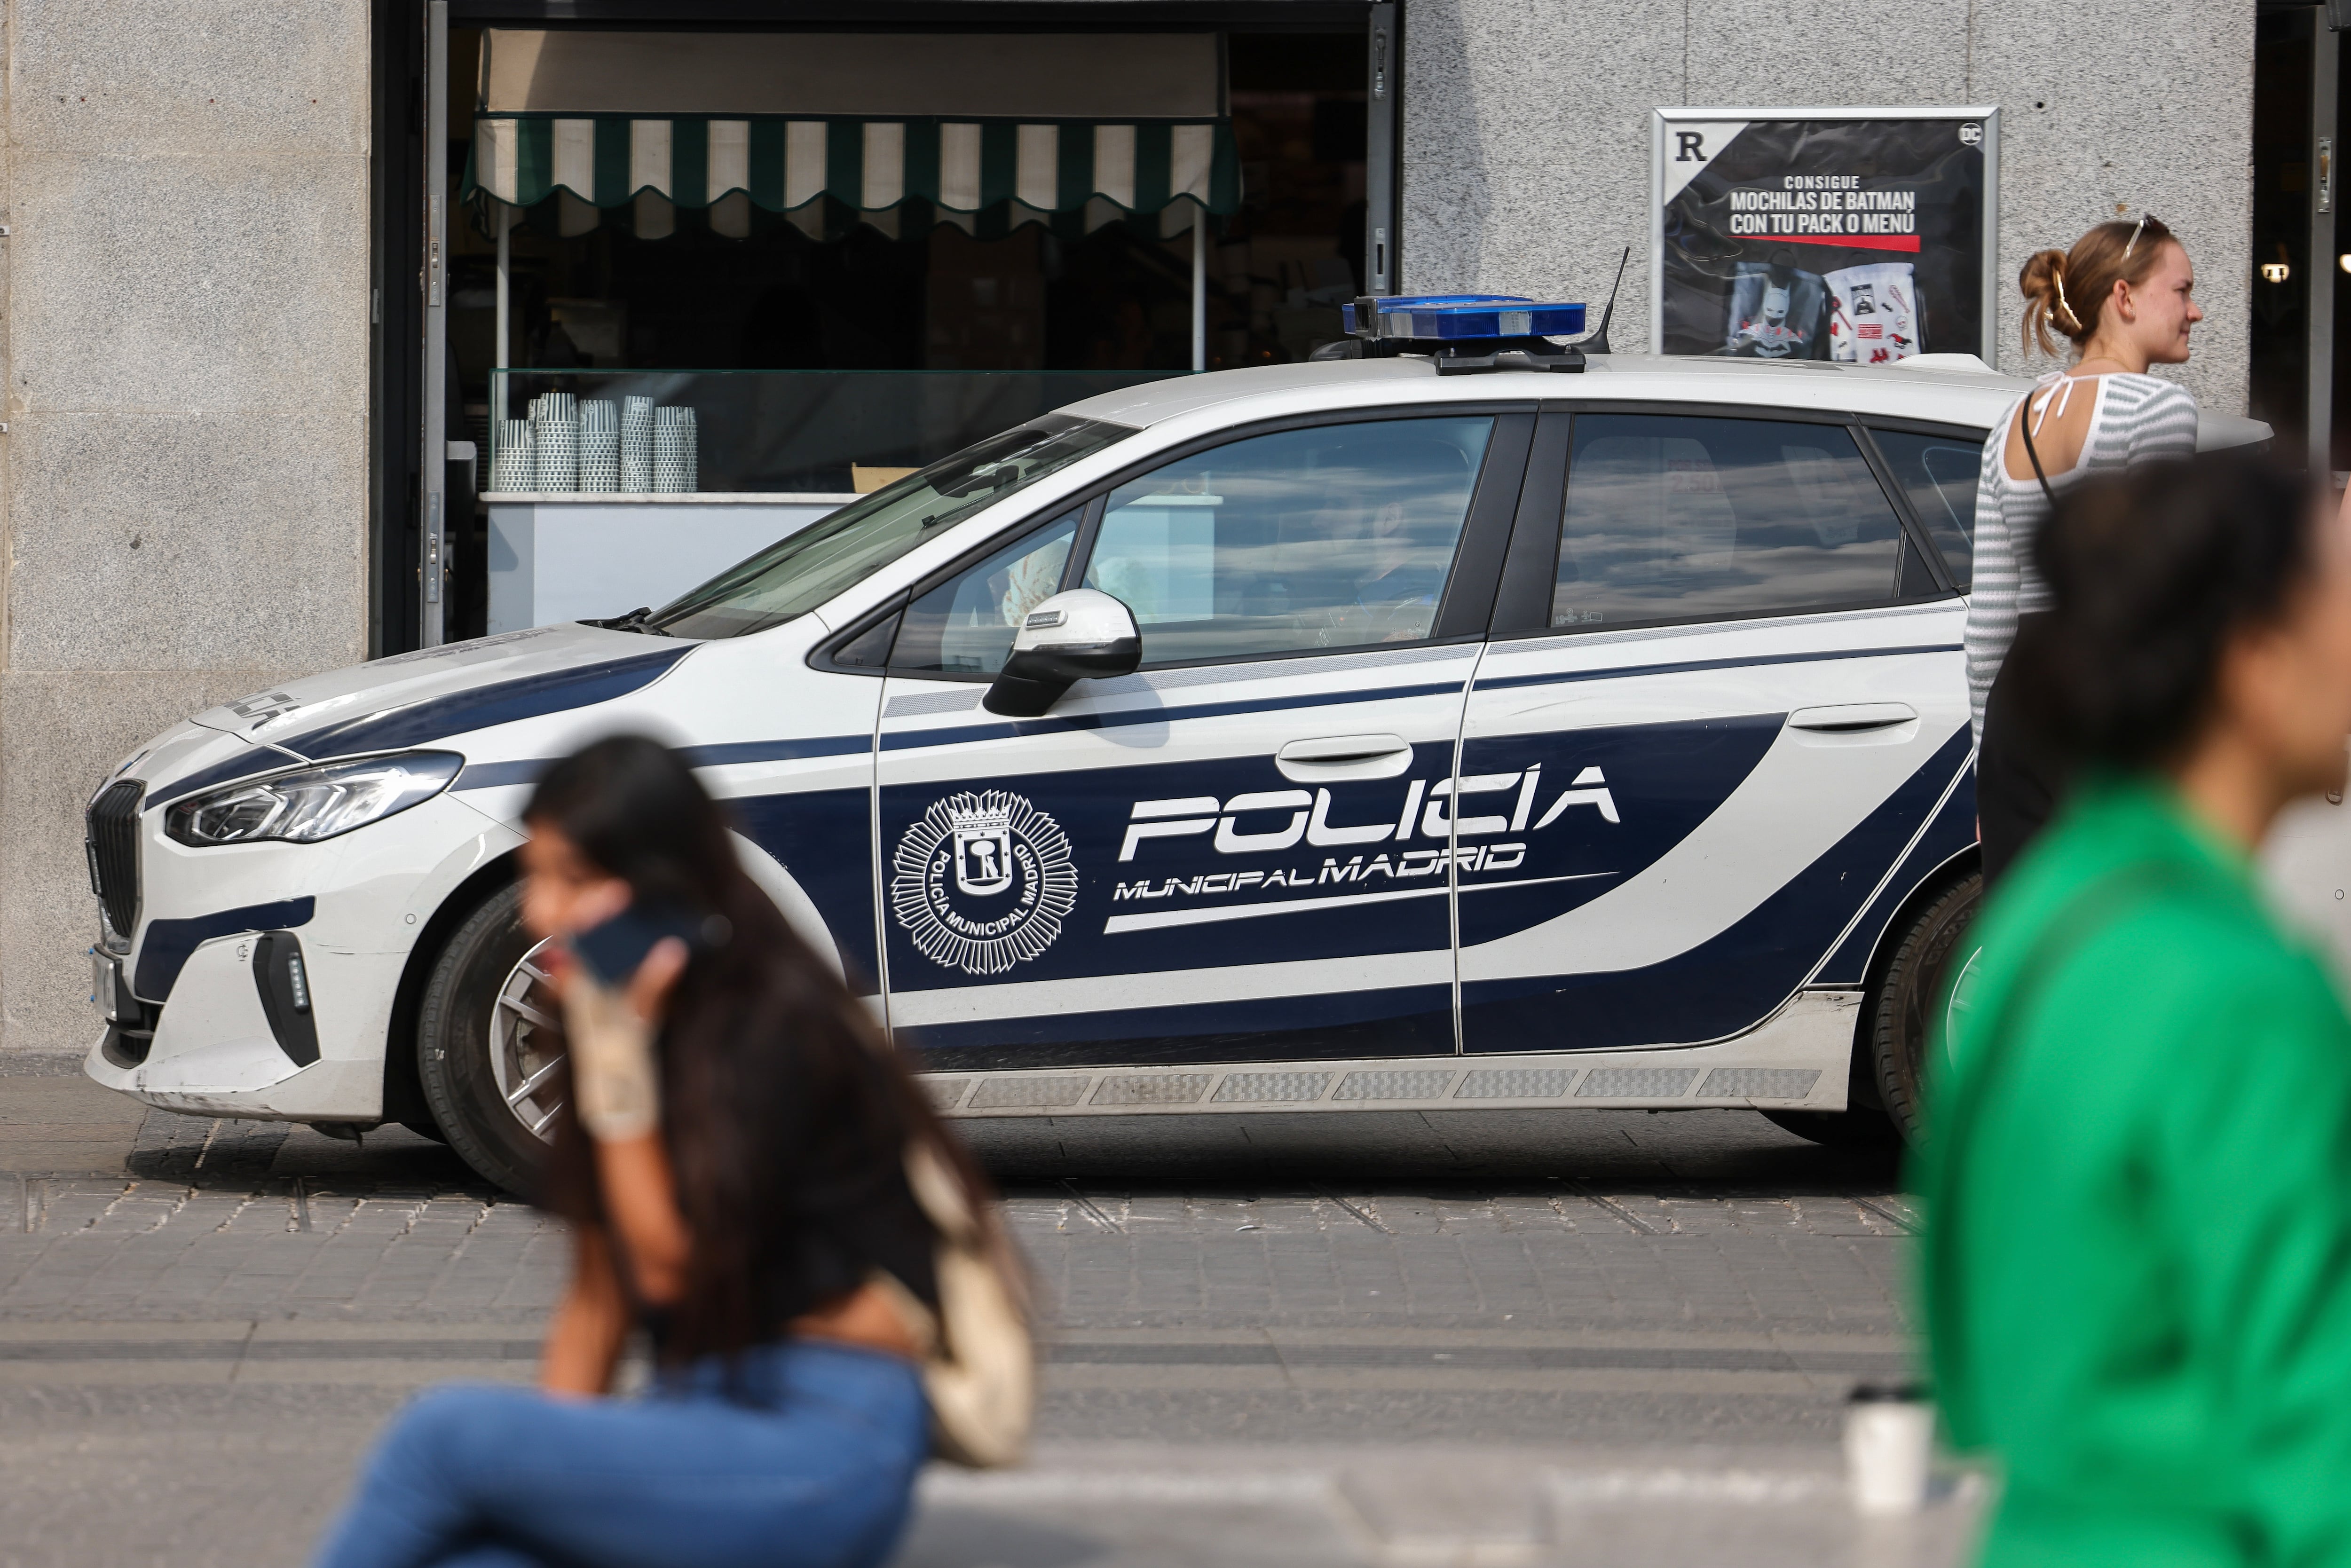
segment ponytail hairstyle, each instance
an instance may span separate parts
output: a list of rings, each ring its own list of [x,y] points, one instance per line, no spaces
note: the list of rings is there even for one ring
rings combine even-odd
[[[2279,621],[2315,568],[2318,509],[2306,479],[2280,465],[2232,451],[2092,476],[2067,495],[2034,539],[2033,556],[2054,601],[2048,615],[2029,619],[2011,653],[2022,717],[2053,748],[2092,765],[2137,769],[2168,765],[2192,746],[2211,716],[2220,660],[2234,636]]]
[[[2053,328],[2079,352],[2096,332],[2105,308],[2118,279],[2136,287],[2144,284],[2159,261],[2164,246],[2179,242],[2162,221],[2149,215],[2138,220],[2105,222],[2090,228],[2067,253],[2044,248],[2029,257],[2019,273],[2019,287],[2026,300],[2022,333],[2024,350],[2055,356],[2058,351],[2050,335]]]

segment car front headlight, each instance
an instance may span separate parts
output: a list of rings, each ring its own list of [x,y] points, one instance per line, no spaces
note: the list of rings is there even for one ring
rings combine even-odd
[[[198,847],[270,841],[315,842],[344,833],[414,806],[446,789],[463,767],[464,758],[455,753],[425,751],[350,759],[297,770],[205,792],[172,805],[166,811],[166,831],[175,841]]]

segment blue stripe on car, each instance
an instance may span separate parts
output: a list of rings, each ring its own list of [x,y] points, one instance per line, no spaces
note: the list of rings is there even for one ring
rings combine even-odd
[[[695,649],[689,644],[475,687],[352,718],[274,743],[314,759],[417,746],[451,736],[613,700],[648,685]]]
[[[1937,815],[1890,880],[1834,955],[1825,963],[1813,983],[1822,986],[1861,986],[1865,982],[1870,960],[1899,906],[1930,873],[1977,844],[1973,768],[1969,766]]]
[[[679,754],[690,767],[704,768],[870,753],[873,747],[871,735],[856,735],[722,744],[684,747]]]
[[[203,942],[235,934],[297,927],[310,922],[315,911],[315,898],[305,897],[234,908],[209,915],[182,919],[157,918],[149,922],[137,961],[132,989],[139,998],[152,1004],[165,1001],[190,956]]]
[[[1296,709],[1460,693],[1461,683],[1450,681],[1403,686],[1292,695],[1270,698],[1167,707],[1134,708],[1006,723],[940,727],[883,736],[884,751],[992,740],[1226,716],[1266,711]]]
[[[1125,1009],[1048,1014],[981,1023],[925,1025],[894,1031],[918,1059],[912,1064],[925,1071],[1024,1067],[1134,1065],[1344,1058],[1452,1056],[1455,1046],[1450,987],[1437,985]]]
[[[871,753],[872,737],[862,735],[712,745],[679,748],[678,755],[691,767],[696,768]],[[544,758],[468,765],[451,788],[461,790],[534,784],[559,758]]]
[[[1533,1050],[1598,1050],[1703,1041],[1736,1033],[1761,1020],[1796,990],[1851,917],[1859,901],[1922,823],[1973,744],[1970,731],[1963,727],[1850,833],[1747,915],[1711,939],[1659,963],[1639,968],[1471,982],[1462,986],[1463,1043],[1470,1054]]]
[[[534,784],[558,758],[547,758],[489,763],[467,763],[450,787],[455,791]]]
[[[747,796],[724,801],[742,832],[781,864],[812,902],[839,948],[852,988],[865,996],[878,990],[871,794],[861,787]]]

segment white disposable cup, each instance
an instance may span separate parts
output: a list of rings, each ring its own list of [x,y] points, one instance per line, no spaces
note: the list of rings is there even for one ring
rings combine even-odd
[[[1853,1502],[1857,1513],[1874,1516],[1900,1516],[1917,1512],[1926,1501],[1932,1452],[1934,1419],[1932,1407],[1923,1402],[1895,1399],[1858,1400],[1848,1406],[1844,1439]]]

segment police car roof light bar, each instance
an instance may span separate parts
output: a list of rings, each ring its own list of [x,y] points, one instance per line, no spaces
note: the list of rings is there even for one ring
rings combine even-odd
[[[1552,340],[1582,330],[1586,312],[1582,304],[1537,301],[1521,297],[1485,295],[1362,297],[1342,309],[1348,338],[1313,350],[1311,360],[1390,357],[1405,352],[1429,354],[1439,375],[1514,368],[1580,373],[1585,363],[1582,350]]]
[[[1538,302],[1522,297],[1483,295],[1364,297],[1342,309],[1345,329],[1357,337],[1443,342],[1572,335],[1583,331],[1586,311],[1581,303]]]

